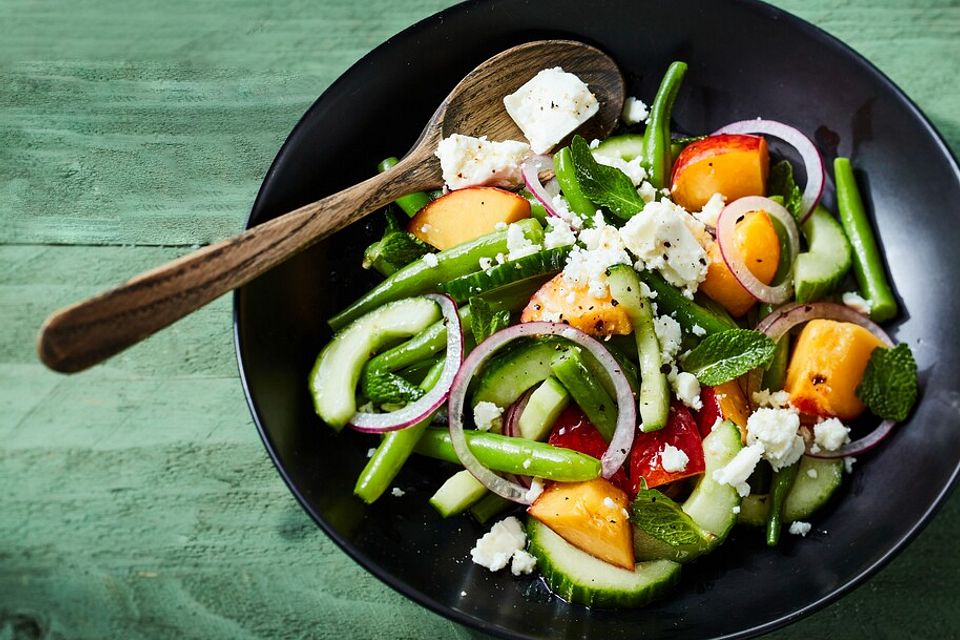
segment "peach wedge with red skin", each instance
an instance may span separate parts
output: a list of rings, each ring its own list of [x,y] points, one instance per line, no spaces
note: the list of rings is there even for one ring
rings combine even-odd
[[[521,315],[521,322],[547,321],[556,322],[564,322],[595,337],[601,338],[611,335],[625,335],[631,333],[633,329],[627,312],[615,302],[609,292],[600,297],[595,297],[590,293],[588,284],[572,285],[565,281],[563,274],[559,274],[542,285],[540,289],[534,293]]]
[[[728,202],[747,196],[765,194],[769,165],[769,157],[766,140],[761,136],[737,134],[722,134],[708,137],[690,144],[680,154],[674,164],[671,179],[671,195],[674,201],[689,211],[700,211],[714,193],[721,193]]]
[[[441,250],[447,249],[495,231],[498,223],[509,224],[531,216],[530,202],[525,198],[512,192],[494,187],[476,186],[452,191],[428,203],[410,220],[408,231],[424,241]]]

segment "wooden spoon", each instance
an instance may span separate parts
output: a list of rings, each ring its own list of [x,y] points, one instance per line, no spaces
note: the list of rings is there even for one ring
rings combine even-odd
[[[38,340],[38,356],[49,368],[67,373],[80,371],[100,362],[160,330],[225,293],[243,285],[298,252],[407,193],[438,188],[442,185],[441,168],[434,154],[439,140],[454,133],[476,136],[486,135],[492,140],[525,139],[502,105],[503,97],[515,91],[542,69],[558,66],[580,77],[598,98],[601,111],[578,130],[587,139],[605,137],[615,125],[624,100],[624,81],[614,60],[595,48],[576,41],[544,40],[518,45],[490,58],[465,76],[438,108],[407,155],[394,168],[340,192],[260,224],[232,238],[204,248],[139,275],[113,289],[53,313],[43,324]]]

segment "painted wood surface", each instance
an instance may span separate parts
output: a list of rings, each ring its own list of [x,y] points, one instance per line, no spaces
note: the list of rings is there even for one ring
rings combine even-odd
[[[33,337],[48,312],[134,273],[239,231],[261,179],[283,138],[312,100],[356,59],[398,30],[450,4],[444,0],[289,0],[267,3],[244,0],[126,0],[0,0],[0,385],[0,638],[463,638],[467,631],[403,599],[347,559],[302,513],[269,462],[245,407],[232,351],[229,300],[223,299],[80,377],[67,378],[44,371],[35,358]],[[838,35],[889,74],[929,115],[956,153],[960,150],[960,4],[953,0],[782,0],[776,3]],[[779,639],[960,637],[960,558],[955,532],[960,526],[960,495],[955,495],[909,549],[865,585],[835,605],[771,636]]]

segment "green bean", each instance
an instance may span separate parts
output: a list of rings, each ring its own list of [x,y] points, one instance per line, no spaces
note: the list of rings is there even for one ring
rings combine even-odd
[[[408,216],[412,217],[431,201],[430,196],[423,192],[414,192],[397,198],[395,202]],[[382,173],[394,167],[399,163],[399,159],[395,157],[389,157],[380,162],[378,166],[378,171]]]
[[[672,162],[672,155],[670,125],[673,107],[687,69],[686,63],[677,61],[670,65],[663,78],[650,110],[650,115],[644,136],[643,163],[648,175],[648,181],[659,190],[667,185]]]
[[[551,365],[553,374],[570,394],[575,402],[583,411],[608,443],[612,439],[617,420],[617,405],[585,364],[582,352],[576,347],[558,353]]]
[[[893,318],[898,312],[897,303],[886,276],[883,261],[880,255],[872,228],[866,213],[861,196],[856,183],[849,158],[837,157],[834,163],[834,172],[840,221],[852,248],[854,272],[862,294],[871,304],[871,318],[878,323]]]
[[[479,523],[484,524],[492,518],[506,511],[512,507],[516,507],[517,503],[513,502],[494,493],[490,492],[471,506],[469,512]]]
[[[546,225],[546,220],[548,215],[545,208],[530,191],[524,188],[520,191],[520,195],[527,199],[530,204],[531,212],[531,217],[535,219],[543,225]]]
[[[354,488],[354,493],[369,505],[380,497],[396,476],[422,436],[430,421],[430,417],[421,422],[405,429],[387,433],[361,473]],[[427,392],[438,382],[444,366],[444,361],[439,361],[429,370],[420,387]]]
[[[576,177],[569,147],[563,147],[554,156],[554,170],[556,178],[564,197],[572,212],[586,219],[592,219],[598,208],[585,196]]]
[[[673,315],[680,325],[688,332],[693,332],[695,327],[699,327],[708,334],[739,328],[735,321],[726,314],[718,310],[709,309],[685,297],[681,291],[669,283],[657,272],[645,270],[638,274],[640,278],[656,295],[650,298],[657,306],[659,314]]]
[[[435,259],[428,262],[422,259],[414,261],[384,280],[343,311],[327,321],[331,328],[338,330],[352,321],[387,302],[438,290],[441,283],[466,274],[478,271],[480,258],[495,258],[498,253],[507,253],[507,230],[500,230],[434,254]],[[543,228],[535,219],[524,219],[515,223],[533,244],[543,244]]]
[[[379,354],[371,359],[366,366],[366,371],[380,371],[393,372],[404,368],[431,357],[438,353],[446,347],[447,337],[447,328],[445,319],[432,324],[409,340]],[[458,314],[465,329],[469,330],[470,324],[470,309],[468,304],[458,308]]]
[[[551,480],[570,482],[594,479],[600,475],[600,462],[596,458],[568,449],[557,447],[544,443],[480,431],[468,430],[465,434],[468,446],[481,464],[494,471],[533,476]],[[449,462],[460,464],[447,429],[430,427],[426,429],[414,450],[419,454]]]
[[[788,467],[782,468],[774,472],[771,484],[770,499],[770,508],[767,515],[766,528],[766,542],[768,546],[777,546],[781,528],[781,521],[784,502],[794,483],[800,464],[796,462]]]

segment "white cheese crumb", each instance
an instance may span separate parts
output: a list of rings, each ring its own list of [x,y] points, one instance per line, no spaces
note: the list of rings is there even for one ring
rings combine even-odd
[[[572,248],[563,271],[564,282],[574,287],[588,286],[590,294],[598,298],[606,296],[608,292],[605,273],[608,268],[616,264],[630,264],[631,260],[624,248],[618,229],[606,223],[602,214],[597,214],[594,219],[594,227],[580,231],[579,239],[583,246],[577,245]]]
[[[681,472],[685,470],[690,459],[684,451],[670,444],[665,444],[659,453],[660,462],[663,470],[672,473],[677,472]]]
[[[505,187],[515,186],[522,183],[521,162],[532,153],[528,144],[517,141],[496,142],[487,140],[485,136],[478,138],[457,134],[453,134],[439,143],[435,154],[440,161],[444,182],[451,190],[476,185],[491,185]]]
[[[499,427],[500,422],[500,418],[503,412],[502,408],[491,402],[487,401],[480,401],[474,408],[474,422],[477,429],[481,431],[489,431],[495,426]]]
[[[545,153],[599,111],[599,102],[582,80],[575,75],[564,71],[559,67],[542,70],[512,94],[504,97],[503,102],[507,112],[527,138],[533,151],[539,154]]]
[[[474,563],[481,565],[492,571],[497,571],[505,567],[511,560],[516,552],[523,550],[526,544],[526,535],[520,522],[516,517],[510,516],[494,524],[488,532],[478,540],[470,553]]]
[[[397,487],[393,487],[391,490],[391,495],[395,497],[401,497],[407,493],[403,490]]]
[[[844,467],[846,474],[851,474],[853,471],[853,466],[857,459],[857,458],[851,456],[847,456],[843,458]]]
[[[369,448],[366,457],[368,458],[372,458],[376,451],[376,448]]]
[[[693,374],[686,372],[682,372],[676,373],[672,368],[668,379],[675,394],[680,401],[686,406],[697,411],[703,409],[703,404],[700,397],[701,387],[699,381]]]
[[[698,337],[702,337],[706,335],[706,330],[696,323],[691,329],[691,333]]]
[[[804,439],[797,433],[800,425],[799,414],[796,410],[788,409],[758,408],[747,420],[747,443],[761,446],[764,452],[763,457],[768,460],[775,471],[793,464],[803,455],[805,448]]]
[[[797,535],[804,537],[809,533],[813,526],[809,523],[800,521],[795,521],[790,524],[789,531],[790,534]]]
[[[638,188],[638,194],[646,204],[653,202],[656,198],[657,193],[655,188],[650,182],[643,182]]]
[[[465,591],[461,591],[460,593],[461,597],[465,597],[467,594],[467,592]]]
[[[488,257],[483,257],[479,259],[479,265],[480,269],[485,271],[493,267],[493,259]]]
[[[580,228],[583,223],[582,218],[578,215],[570,210],[568,202],[561,194],[552,197],[551,202],[554,212],[571,226],[575,228]]]
[[[850,429],[844,425],[838,418],[830,418],[819,423],[814,426],[814,435],[816,444],[822,449],[828,451],[835,451],[850,441],[849,435]]]
[[[714,481],[735,487],[740,496],[744,497],[750,494],[750,487],[747,481],[757,464],[763,456],[763,446],[758,444],[752,444],[741,449],[729,463],[723,467],[714,471],[713,476]]]
[[[657,316],[654,321],[654,326],[661,352],[661,359],[663,364],[669,364],[674,361],[681,345],[682,338],[680,325],[677,321],[669,316]]]
[[[529,489],[525,495],[526,500],[531,503],[535,501],[544,491],[544,487],[542,482],[539,478],[534,478]]]
[[[619,169],[622,172],[630,179],[634,186],[640,187],[647,178],[646,170],[642,167],[641,160],[639,156],[629,161],[625,161],[620,156],[612,156],[606,155],[601,152],[594,152],[593,155],[596,161],[601,164]]]
[[[603,505],[609,509],[613,509],[618,508],[614,500],[607,495],[603,500]]]
[[[542,249],[541,245],[532,243],[525,235],[521,226],[516,224],[512,224],[507,227],[507,243],[508,253],[507,260],[512,261],[538,252]]]
[[[855,310],[860,313],[868,316],[872,310],[872,302],[864,298],[855,292],[845,292],[842,296],[842,301],[844,305]]]
[[[645,121],[649,114],[649,110],[646,104],[636,97],[630,96],[625,99],[621,118],[626,125],[636,124]]]
[[[719,215],[722,211],[725,205],[726,198],[721,193],[714,193],[702,207],[701,211],[693,214],[695,218],[705,225],[716,228]]]
[[[811,468],[807,470],[807,474],[809,478],[815,479],[818,477],[818,473],[817,469],[813,468]]]
[[[494,226],[495,230],[499,231],[506,230],[507,228],[507,223],[506,223],[502,221],[498,221]]]
[[[752,394],[752,398],[755,404],[760,407],[779,408],[789,408],[791,399],[789,393],[785,391],[781,391],[771,392],[766,389],[762,389]]]
[[[599,139],[594,139],[590,141],[589,146],[590,149],[594,149],[598,148],[601,142]]]
[[[423,262],[427,264],[430,268],[438,266],[438,259],[435,253],[426,253],[422,258]]]
[[[549,249],[564,246],[571,245],[576,242],[576,237],[569,223],[565,220],[561,218],[552,216],[547,218],[548,229],[545,234],[544,239],[544,248]]]
[[[511,573],[515,576],[526,574],[530,574],[536,566],[537,562],[536,557],[524,550],[518,550],[513,554],[511,565]]]

